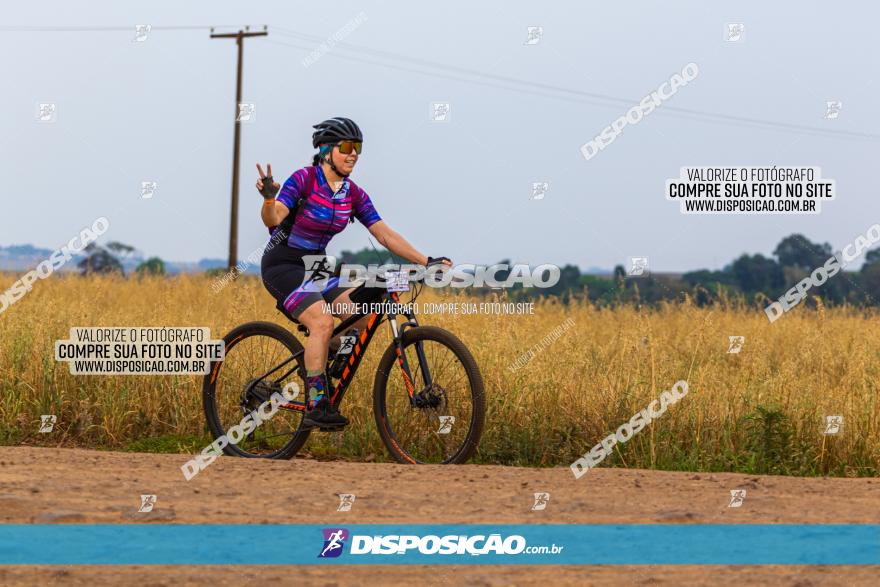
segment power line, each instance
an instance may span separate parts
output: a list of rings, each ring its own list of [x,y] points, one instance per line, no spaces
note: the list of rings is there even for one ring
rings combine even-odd
[[[605,107],[613,105],[630,107],[640,101],[606,94],[585,91],[529,80],[525,80],[427,60],[338,41],[334,47],[344,51],[355,52],[359,56],[341,55],[333,52],[330,56],[433,77],[441,77],[467,83],[577,103],[589,103]],[[829,129],[684,108],[665,104],[655,111],[664,115],[703,122],[790,132],[818,137],[875,140],[880,139],[879,134]],[[125,26],[0,26],[0,32],[94,32],[135,31],[135,25]],[[237,25],[151,25],[151,31],[174,30],[178,31],[226,28],[242,28]],[[324,42],[325,38],[282,27],[271,26],[273,30],[284,36],[317,43]],[[442,73],[366,59],[360,56],[364,54],[398,62],[407,62],[419,67],[446,71]],[[292,47],[311,52],[316,48],[277,41],[268,41],[274,44]],[[479,79],[471,79],[461,76],[471,76]]]
[[[581,99],[568,101],[595,103],[594,101],[608,102],[618,105],[632,106],[640,101],[604,94],[587,92],[544,83],[504,76],[461,67],[453,66],[338,41],[334,46],[345,50],[398,61],[404,61],[423,66],[451,71],[484,79],[476,80],[464,79],[450,75],[439,76],[471,83],[517,91],[516,88],[494,85],[485,81],[487,79],[514,85],[521,89],[530,88],[525,93],[544,96],[549,96],[535,91],[537,89],[576,96]],[[701,117],[704,122],[716,121],[739,125],[745,124],[820,136],[866,139],[875,140],[880,138],[878,134],[826,129],[802,125],[682,108],[664,104],[662,108],[655,111],[669,115],[680,115]],[[273,30],[277,30],[279,35],[319,42],[326,40],[319,37],[280,27],[272,26]],[[436,75],[431,73],[348,56],[336,55],[335,56],[427,75]],[[307,47],[273,40],[274,44],[287,45],[313,52],[314,47]],[[548,95],[555,98],[566,99],[557,95]]]
[[[0,26],[0,32],[92,32],[133,31],[137,28],[135,24],[127,26]],[[242,28],[242,25],[149,25],[151,30],[207,30],[213,28]]]

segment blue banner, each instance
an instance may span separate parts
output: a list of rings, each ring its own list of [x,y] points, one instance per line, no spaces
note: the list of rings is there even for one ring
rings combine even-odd
[[[263,565],[314,564],[817,564],[880,564],[880,525],[856,524],[825,525],[749,524],[723,525],[394,525],[190,525],[120,524],[36,525],[1,524],[0,529],[0,564],[259,564]]]

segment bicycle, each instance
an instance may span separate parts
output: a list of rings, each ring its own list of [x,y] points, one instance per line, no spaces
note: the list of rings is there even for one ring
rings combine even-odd
[[[358,336],[340,374],[331,379],[330,370],[335,357],[328,357],[328,380],[338,379],[337,384],[330,383],[330,402],[338,409],[373,337],[382,322],[387,319],[393,339],[380,359],[373,382],[373,413],[380,436],[388,452],[397,462],[412,464],[462,464],[473,456],[482,433],[485,414],[484,386],[479,367],[467,347],[450,332],[434,326],[421,326],[410,309],[400,305],[400,294],[383,287],[370,287],[365,283],[354,289],[350,297],[353,303],[368,304],[381,301],[383,312],[355,314],[334,327],[333,338],[343,334],[359,319],[369,315],[367,327]],[[225,353],[223,360],[213,361],[203,384],[203,404],[209,428],[215,440],[277,392],[285,392],[293,382],[301,387],[305,373],[303,346],[290,331],[274,323],[258,321],[239,325],[224,337]],[[264,421],[236,444],[230,442],[222,449],[226,455],[254,458],[290,459],[302,448],[313,430],[302,427],[307,402],[289,399],[289,395],[272,418]],[[308,336],[308,328],[294,320],[279,303],[277,308],[298,325],[298,330]],[[396,362],[402,387],[395,386],[390,376]],[[459,392],[459,382],[468,389]],[[400,314],[407,320],[399,324]],[[440,355],[440,365],[433,360]]]

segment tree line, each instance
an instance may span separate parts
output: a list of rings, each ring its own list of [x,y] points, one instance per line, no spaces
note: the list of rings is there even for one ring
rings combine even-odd
[[[629,276],[622,265],[616,266],[612,275],[608,277],[581,274],[578,267],[569,264],[561,268],[560,283],[544,290],[522,290],[517,296],[532,297],[546,295],[560,296],[566,302],[575,297],[585,297],[598,304],[629,302],[653,304],[666,300],[682,299],[686,293],[699,305],[712,304],[722,299],[764,303],[777,299],[803,279],[825,264],[835,253],[829,243],[814,243],[801,234],[793,234],[782,239],[769,257],[759,254],[742,254],[719,270],[696,270],[674,276],[647,274],[641,277]],[[810,290],[810,294],[819,297],[827,305],[843,304],[878,305],[878,301],[870,292],[877,292],[880,285],[880,248],[867,252],[864,265],[859,271],[841,271],[819,287]]]
[[[801,234],[793,234],[782,239],[770,256],[742,254],[719,270],[700,269],[677,275],[656,275],[649,272],[642,276],[630,276],[622,265],[616,266],[609,277],[584,273],[575,265],[568,264],[560,268],[560,281],[548,288],[524,288],[519,284],[508,290],[508,295],[514,300],[526,300],[544,296],[556,296],[566,303],[574,299],[586,299],[597,304],[635,303],[654,304],[662,301],[680,299],[687,293],[697,303],[703,305],[714,303],[722,298],[738,298],[748,302],[776,299],[823,264],[835,253],[829,243],[814,243]],[[829,304],[879,305],[871,293],[880,290],[880,249],[868,251],[861,270],[841,272],[810,292]],[[133,253],[134,248],[119,242],[112,242],[104,246],[92,243],[85,250],[86,256],[77,264],[82,274],[117,272],[124,275],[123,260]],[[405,263],[387,250],[365,248],[359,251],[343,251],[339,257],[341,263],[372,264]],[[165,275],[165,263],[159,257],[152,257],[139,264],[134,271],[139,274]],[[493,291],[490,287],[476,288],[477,293],[485,295]],[[500,282],[508,278],[504,272],[498,272],[496,277]],[[511,261],[504,259],[500,263],[509,265]]]

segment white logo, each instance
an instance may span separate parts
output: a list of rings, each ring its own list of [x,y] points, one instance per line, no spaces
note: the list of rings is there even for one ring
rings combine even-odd
[[[837,100],[832,100],[830,101],[826,101],[826,110],[824,116],[825,119],[836,119],[839,117],[840,111],[842,108],[842,102]]]
[[[439,416],[440,426],[437,432],[439,434],[448,434],[452,431],[452,427],[455,421],[455,416]]]
[[[152,511],[157,499],[157,495],[151,495],[141,494],[141,504],[138,510],[139,513],[148,513]]]
[[[238,103],[238,112],[236,120],[238,122],[247,123],[254,122],[256,114],[255,110],[256,108],[254,103]]]
[[[141,199],[150,199],[153,197],[154,193],[157,188],[157,182],[153,181],[142,181],[141,184]]]
[[[336,355],[346,355],[351,353],[354,349],[357,339],[356,335],[348,335],[340,337],[341,343]]]
[[[539,43],[542,37],[543,33],[543,26],[528,26],[527,29],[527,38],[523,45],[535,45]]]
[[[41,415],[41,424],[39,430],[40,433],[52,433],[54,425],[57,421],[57,415]]]
[[[737,354],[741,351],[745,341],[745,336],[729,336],[729,343],[728,354]]]
[[[201,471],[208,467],[219,456],[223,453],[223,449],[230,444],[236,445],[255,431],[263,422],[272,418],[283,405],[299,396],[300,390],[296,383],[291,382],[284,387],[282,393],[275,392],[255,410],[244,416],[240,423],[231,427],[228,431],[202,450],[200,454],[191,459],[181,466],[181,471],[188,482]]]
[[[744,30],[744,24],[740,23],[728,23],[726,30],[726,40],[729,42],[739,42],[743,40]]]
[[[540,200],[544,198],[546,194],[549,190],[549,182],[533,182],[532,186],[532,190],[531,199],[536,200]]]
[[[346,512],[351,511],[354,502],[356,497],[354,494],[339,494],[340,502],[337,508],[337,511],[342,512]]]
[[[635,414],[630,419],[604,438],[590,450],[569,466],[576,479],[581,478],[586,472],[600,463],[609,455],[613,453],[613,447],[618,443],[622,444],[627,442],[650,423],[664,414],[670,405],[676,405],[689,391],[689,386],[685,380],[680,380],[672,386],[671,390],[661,392],[659,400],[653,400],[646,408]]]
[[[309,292],[322,292],[329,286],[329,282],[333,275],[336,265],[336,258],[332,256],[320,255],[303,255],[303,262],[306,270],[303,284],[298,289],[298,291]]]
[[[451,108],[450,103],[431,103],[431,122],[447,122],[450,120]]]
[[[643,276],[648,268],[648,257],[631,257],[631,265],[627,275],[634,276]]]
[[[340,268],[338,285],[344,287],[357,287],[366,281],[367,287],[386,287],[386,282],[382,277],[390,271],[399,271],[406,275],[408,280],[417,281],[424,278],[423,284],[433,288],[448,287],[459,288],[488,286],[494,288],[509,288],[518,283],[525,287],[548,288],[558,283],[561,275],[560,267],[550,264],[542,264],[533,268],[525,264],[510,265],[505,263],[500,263],[489,266],[470,264],[459,264],[451,267],[443,264],[434,264],[428,267],[415,264],[372,264],[368,266],[345,263]],[[322,256],[303,255],[304,261],[307,268],[312,264],[321,262]],[[322,271],[328,276],[335,273],[331,266]],[[304,284],[299,291],[321,291],[306,288],[311,286]],[[498,272],[507,275],[506,279],[501,280]],[[306,279],[310,279],[312,273],[307,270]]]
[[[796,306],[806,298],[808,290],[813,287],[819,287],[854,260],[873,243],[880,241],[880,224],[873,224],[866,232],[864,236],[858,236],[853,243],[848,244],[839,251],[827,259],[824,264],[805,277],[776,301],[770,303],[764,310],[771,323]]]
[[[744,501],[746,494],[746,489],[737,489],[735,490],[730,490],[730,501],[727,507],[732,508],[736,508],[741,507]]]
[[[545,509],[549,501],[550,497],[550,493],[540,492],[534,493],[534,498],[535,502],[531,508],[531,511],[540,511]]]
[[[629,109],[626,113],[615,120],[592,139],[580,147],[581,152],[585,159],[589,160],[613,143],[627,125],[633,125],[637,124],[676,94],[679,89],[694,80],[699,75],[699,66],[692,62],[684,66],[680,72],[676,72],[667,80]]]
[[[57,119],[57,109],[55,103],[38,103],[36,109],[36,117],[39,122],[54,123]]]
[[[151,25],[147,24],[140,24],[135,26],[135,37],[132,42],[144,42],[151,30]]]
[[[826,423],[824,433],[826,435],[836,435],[840,433],[842,429],[843,423],[843,416],[838,415],[836,416],[825,416]]]
[[[350,20],[344,25],[328,37],[307,56],[301,60],[304,67],[308,68],[317,61],[325,54],[329,52],[340,42],[360,26],[367,18],[366,14],[362,11],[354,18]]]
[[[298,384],[294,382],[290,382],[284,386],[282,393],[285,399],[289,401],[293,401],[297,399],[300,393],[300,388]]]
[[[442,536],[432,535],[352,535],[350,555],[405,555],[410,550],[417,550],[420,554],[431,555],[469,554],[473,556],[492,555],[516,555],[526,550],[526,539],[520,535],[511,535],[503,537],[498,533],[487,535],[448,535]],[[559,554],[565,547],[553,545],[545,547],[551,554]]]
[[[321,552],[320,557],[324,557],[329,552],[341,549],[343,546],[344,536],[345,530],[340,529],[335,532],[331,533],[325,549]]]
[[[409,286],[408,275],[406,272],[394,271],[385,271],[386,287],[388,292],[402,292],[409,291],[410,287]]]
[[[18,301],[32,289],[35,281],[46,279],[72,259],[73,254],[79,253],[86,249],[88,245],[109,229],[109,219],[102,217],[95,220],[91,227],[83,228],[79,235],[74,237],[65,245],[53,252],[50,258],[38,264],[36,268],[28,272],[5,291],[0,292],[0,313],[6,311],[10,306]]]

